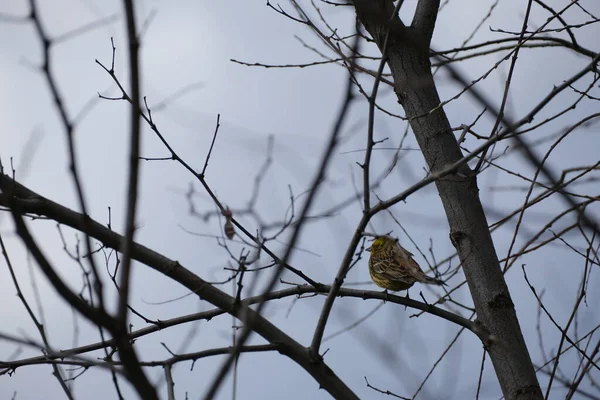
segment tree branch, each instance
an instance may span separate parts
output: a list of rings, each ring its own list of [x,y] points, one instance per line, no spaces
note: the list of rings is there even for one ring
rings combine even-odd
[[[201,298],[237,318],[269,342],[281,346],[281,353],[292,359],[312,376],[321,386],[336,399],[359,399],[352,391],[321,359],[315,361],[308,350],[252,309],[243,304],[236,304],[233,298],[208,283],[176,262],[152,250],[134,242],[131,249],[132,259],[142,263],[176,281]],[[63,224],[81,231],[98,240],[108,247],[116,249],[120,248],[123,237],[99,223],[78,213],[41,196],[13,180],[5,174],[0,174],[0,204],[15,209],[20,213],[29,213],[43,215]],[[82,300],[74,298],[72,304],[78,305]],[[82,305],[82,309],[89,314],[91,313]],[[6,192],[13,188],[10,197]],[[91,317],[97,317],[94,313]]]
[[[427,47],[430,44],[434,29],[440,4],[440,0],[419,0],[412,20],[411,27],[420,33],[427,41]]]
[[[436,180],[436,185],[446,213],[450,229],[450,238],[458,252],[480,322],[497,338],[492,345],[487,347],[505,398],[510,399],[542,399],[542,393],[519,325],[511,298],[502,273],[478,194],[476,179],[466,163],[442,180]],[[440,102],[430,68],[428,40],[421,32],[411,27],[393,37],[386,54],[395,84],[395,89],[399,102],[403,106],[432,175],[464,158]],[[355,1],[357,14],[381,50],[383,48],[380,31],[384,28],[379,21],[399,18],[395,15],[380,15],[376,18],[369,18],[370,14],[362,11],[365,1]],[[379,5],[378,10],[385,10],[385,0],[371,1]]]

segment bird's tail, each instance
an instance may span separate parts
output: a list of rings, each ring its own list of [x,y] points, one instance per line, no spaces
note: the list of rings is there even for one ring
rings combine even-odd
[[[443,281],[437,278],[434,278],[424,275],[424,283],[428,284],[432,284],[437,285],[447,286],[447,284]]]

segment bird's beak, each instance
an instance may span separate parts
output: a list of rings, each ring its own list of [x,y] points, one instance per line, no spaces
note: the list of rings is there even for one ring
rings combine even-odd
[[[371,246],[367,248],[366,247],[365,251],[369,251],[370,252],[372,247]]]

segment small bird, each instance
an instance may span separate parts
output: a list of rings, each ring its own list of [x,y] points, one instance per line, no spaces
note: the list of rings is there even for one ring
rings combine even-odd
[[[406,290],[413,286],[415,282],[438,285],[446,285],[443,281],[439,279],[430,277],[425,274],[414,259],[412,254],[401,246],[396,238],[387,235],[383,236],[377,236],[370,247],[365,249],[371,253],[369,261],[369,271],[372,281],[378,286],[387,290],[396,291]]]

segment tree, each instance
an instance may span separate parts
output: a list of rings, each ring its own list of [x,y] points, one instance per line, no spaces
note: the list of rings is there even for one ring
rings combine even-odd
[[[145,69],[154,65],[146,58],[171,47],[151,46],[153,29],[161,36],[170,32],[153,26],[154,13],[142,20],[131,1],[124,1],[123,21],[127,34],[111,40],[111,58],[96,55],[95,74],[111,81],[111,92],[97,88],[100,95],[86,106],[72,106],[64,88],[78,79],[61,76],[57,54],[62,44],[83,38],[83,32],[112,26],[112,16],[56,36],[46,26],[44,9],[31,0],[27,17],[2,16],[2,21],[31,27],[42,46],[41,71],[62,131],[74,197],[53,198],[25,182],[27,167],[40,174],[32,149],[26,147],[17,167],[3,155],[0,203],[11,217],[15,238],[1,237],[6,277],[19,299],[37,333],[0,332],[6,348],[28,351],[1,362],[4,375],[16,375],[47,363],[66,398],[75,398],[78,381],[111,383],[96,395],[128,399],[132,390],[141,398],[215,397],[226,384],[245,397],[278,391],[280,371],[288,359],[305,371],[285,370],[294,387],[315,395],[307,375],[333,398],[348,399],[385,393],[401,398],[438,397],[536,399],[554,394],[598,398],[598,318],[593,309],[598,260],[595,176],[600,162],[594,147],[580,148],[594,137],[578,141],[597,121],[598,55],[586,34],[595,28],[594,5],[579,0],[556,6],[537,0],[525,3],[519,29],[510,30],[503,25],[515,22],[507,17],[494,20],[500,3],[491,1],[464,39],[438,37],[443,13],[453,15],[448,2],[421,0],[412,5],[386,0],[356,0],[345,5],[327,1],[266,6],[273,16],[315,36],[300,41],[321,59],[301,64],[270,64],[239,59],[230,64],[243,74],[244,66],[290,68],[329,65],[343,84],[342,99],[327,108],[331,130],[304,148],[313,158],[311,167],[292,168],[295,184],[278,168],[294,161],[283,149],[302,151],[302,144],[281,135],[268,136],[262,165],[249,174],[249,163],[238,161],[224,140],[233,129],[218,114],[212,131],[198,147],[172,134],[177,129],[160,118],[185,95],[202,93],[203,84],[188,84],[158,103],[146,94]],[[445,280],[449,288],[414,288],[408,297],[350,285],[366,277],[364,250],[371,236],[390,232],[404,243],[412,243],[432,273]],[[560,69],[564,76],[552,79],[535,70],[544,90],[527,89],[526,101],[509,100],[520,93],[532,52],[547,52],[558,65],[560,57],[578,56]],[[187,248],[169,237],[178,222],[164,214],[164,204],[144,208],[144,202],[173,183],[179,191],[160,198],[177,198],[186,216],[204,222],[200,230],[183,227]],[[102,124],[102,132],[125,128],[128,135],[92,139],[111,149],[101,165],[89,165],[86,151],[99,152],[83,140],[89,120]],[[56,343],[50,334],[54,323],[63,336],[67,320],[59,313],[45,316],[59,300],[74,311],[73,337],[85,345]],[[440,363],[466,369],[468,380],[453,391],[432,389],[430,377],[451,379],[453,371],[438,372]],[[190,383],[179,366],[221,355],[222,363],[205,364]],[[126,202],[96,201],[99,192],[123,193],[116,185],[125,185]],[[377,305],[362,317],[346,309],[361,299]],[[251,370],[269,389],[238,382],[238,376]],[[454,362],[452,354],[460,339],[468,342],[463,362]],[[501,67],[502,90],[490,89],[485,81]],[[256,369],[274,352],[280,354],[272,370]],[[25,275],[23,259],[43,275],[41,291],[35,274]],[[551,265],[540,271],[539,265],[553,259],[572,267],[568,272]],[[453,110],[468,122],[453,127],[447,111]],[[121,156],[127,174],[106,166]],[[451,331],[454,338],[441,345],[440,325]],[[324,269],[314,268],[314,252],[325,256]],[[179,37],[169,45],[197,43],[190,37]],[[382,389],[385,369],[395,387]],[[162,181],[159,173],[176,165],[178,169]],[[360,329],[359,349],[347,342]],[[214,278],[208,265],[218,258],[220,266]],[[409,224],[411,208],[424,213]],[[564,274],[554,285],[542,277]],[[46,221],[57,222],[56,232],[49,234]],[[108,186],[96,183],[98,175],[108,176]],[[78,268],[77,274],[63,267],[67,260]],[[164,369],[158,380],[151,375],[155,367]],[[480,29],[490,23],[493,39]],[[228,331],[226,345],[218,335],[224,328]],[[126,112],[129,118],[112,118],[115,112]],[[353,227],[343,230],[342,214]],[[361,354],[370,355],[371,362],[360,363]],[[322,342],[336,338],[329,351]],[[233,327],[220,316],[232,315]],[[170,308],[159,311],[166,296]],[[530,356],[536,340],[541,350]],[[29,389],[14,385],[17,395]],[[423,174],[413,171],[425,161]],[[187,299],[177,298],[183,285]],[[333,238],[327,238],[323,229],[332,229]],[[425,364],[430,372],[414,371]],[[428,255],[420,249],[429,241]],[[125,222],[115,229],[116,217]]]

